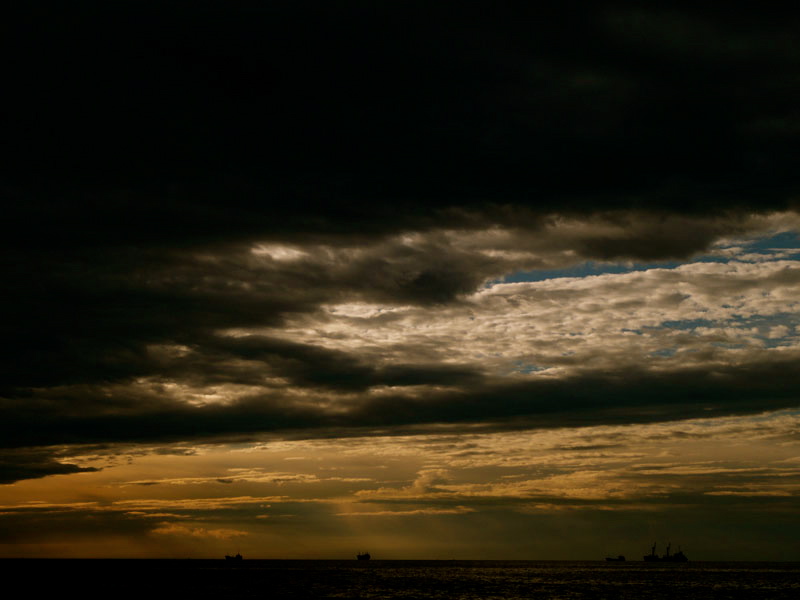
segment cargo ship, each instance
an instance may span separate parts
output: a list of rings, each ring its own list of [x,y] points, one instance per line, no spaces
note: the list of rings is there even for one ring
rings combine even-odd
[[[666,553],[660,556],[656,554],[656,544],[654,543],[651,549],[651,553],[643,556],[643,560],[647,562],[688,562],[688,559],[679,547],[678,553],[670,554],[671,543],[667,543]]]

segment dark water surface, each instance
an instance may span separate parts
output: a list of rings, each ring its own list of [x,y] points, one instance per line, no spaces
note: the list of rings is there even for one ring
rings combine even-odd
[[[555,561],[340,561],[246,560],[236,566],[223,560],[0,560],[0,566],[7,590],[11,582],[23,583],[26,597],[59,597],[76,593],[79,598],[250,598],[377,599],[400,598],[476,600],[497,599],[662,599],[679,600],[704,599],[800,599],[800,563],[732,562],[692,562],[685,564],[622,563]]]

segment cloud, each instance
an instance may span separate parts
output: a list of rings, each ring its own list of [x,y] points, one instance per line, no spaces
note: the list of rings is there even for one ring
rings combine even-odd
[[[45,449],[19,449],[12,451],[0,451],[0,484],[7,484],[26,479],[33,479],[56,475],[63,475],[76,473],[97,472],[99,468],[88,466],[81,466],[69,463],[61,462],[54,457],[52,452]]]
[[[159,535],[163,535],[200,538],[211,538],[223,540],[228,540],[249,535],[248,532],[239,530],[223,528],[208,529],[200,527],[191,527],[176,523],[164,522],[152,530],[152,534]]]
[[[774,319],[791,319],[798,282],[798,262],[779,258],[769,261],[697,262],[679,266],[580,278],[558,278],[535,282],[491,285],[454,304],[436,307],[351,304],[334,305],[285,321],[281,327],[225,329],[200,333],[188,344],[148,344],[140,354],[151,369],[136,377],[35,388],[2,401],[8,412],[3,439],[7,446],[31,446],[37,444],[204,439],[222,435],[335,431],[342,436],[386,427],[429,429],[443,423],[514,427],[549,427],[607,422],[639,422],[714,414],[737,414],[792,406],[797,393],[790,367],[798,358],[793,326],[777,327]]]
[[[793,14],[780,11],[769,17],[684,7],[679,10],[586,9],[578,16],[570,8],[497,7],[491,16],[452,5],[342,6],[335,12],[320,2],[281,7],[227,7],[224,17],[195,8],[145,11],[134,3],[121,3],[114,15],[96,7],[53,13],[54,22],[70,22],[71,28],[43,31],[36,11],[21,10],[9,43],[20,60],[9,74],[11,113],[19,116],[6,131],[18,151],[5,167],[13,202],[5,243],[22,241],[33,223],[40,244],[55,248],[68,244],[88,247],[210,243],[263,233],[302,238],[339,232],[366,237],[419,229],[462,212],[480,218],[489,207],[524,206],[546,214],[556,207],[573,213],[642,207],[713,215],[726,208],[781,209],[792,195],[795,148],[756,124],[793,122],[795,108],[785,103],[795,87],[796,52],[791,51]],[[160,40],[159,53],[143,40]]]
[[[747,490],[739,491],[727,490],[725,491],[718,491],[706,492],[707,495],[714,496],[731,496],[754,497],[790,497],[794,495],[793,492],[776,490],[772,491],[766,490]]]
[[[452,508],[430,508],[410,510],[392,511],[383,510],[375,511],[345,512],[337,513],[337,516],[344,517],[398,517],[417,516],[440,515],[461,515],[475,512],[475,509],[470,508],[463,506],[459,506]]]
[[[174,8],[149,12],[123,2],[113,14],[94,8],[52,13],[52,21],[71,25],[43,31],[38,13],[22,10],[9,42],[19,60],[8,75],[11,160],[3,165],[7,204],[1,265],[4,357],[0,364],[0,446],[17,449],[89,444],[194,442],[270,434],[296,437],[376,435],[456,429],[552,428],[757,413],[792,406],[796,399],[798,261],[794,253],[758,251],[752,240],[799,230],[795,149],[784,133],[797,119],[792,105],[798,54],[788,51],[793,15],[757,16],[688,7],[670,10],[532,8],[501,6],[489,15],[453,7],[383,6],[238,6],[219,13]],[[20,451],[7,461],[2,482],[91,469],[59,460],[53,450]],[[630,272],[562,278],[588,261]]]
[[[204,477],[162,478],[164,479],[137,481],[127,481],[119,485],[125,486],[134,485],[144,486],[165,485],[198,485],[212,483],[230,484],[239,483],[267,483],[279,485],[316,484],[333,481],[350,482],[369,482],[371,478],[357,477],[320,477],[316,475],[285,472],[265,472],[261,469],[242,469],[235,468],[227,470],[228,474],[223,477],[212,476]]]

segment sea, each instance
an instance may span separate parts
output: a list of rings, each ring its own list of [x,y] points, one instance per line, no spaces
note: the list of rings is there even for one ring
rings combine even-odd
[[[451,599],[455,600],[578,599],[658,599],[681,600],[704,599],[800,599],[800,562],[691,562],[683,564],[657,564],[634,561],[614,563],[602,561],[548,561],[348,560],[245,560],[235,565],[222,560],[0,559],[0,567],[6,590],[20,584],[18,596],[41,598],[78,597],[82,598],[205,599],[382,599]]]

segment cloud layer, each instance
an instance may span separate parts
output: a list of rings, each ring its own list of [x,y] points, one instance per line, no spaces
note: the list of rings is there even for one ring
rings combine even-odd
[[[625,424],[756,413],[796,406],[798,260],[796,71],[800,57],[791,44],[797,15],[679,7],[668,11],[617,4],[582,10],[499,5],[483,10],[446,3],[387,6],[245,3],[220,11],[188,4],[152,11],[126,2],[42,12],[34,8],[17,10],[7,37],[18,58],[10,68],[6,135],[15,155],[2,166],[2,189],[7,200],[0,262],[3,359],[0,363],[0,481],[6,483],[91,468],[71,463],[69,445],[247,440],[266,435],[302,438]]]

